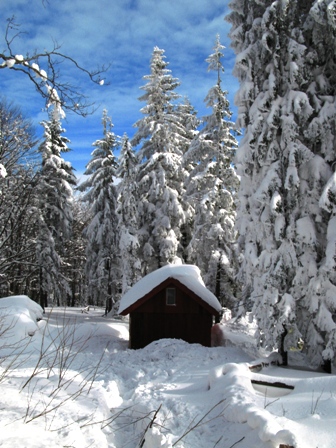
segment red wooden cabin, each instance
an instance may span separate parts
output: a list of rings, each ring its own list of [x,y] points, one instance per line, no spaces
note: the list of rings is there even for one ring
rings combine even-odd
[[[165,338],[181,339],[191,343],[197,343],[207,346],[211,346],[211,330],[216,316],[218,318],[221,307],[217,299],[210,291],[206,289],[200,276],[199,269],[190,265],[168,265],[148,275],[142,279],[127,292],[121,301],[119,312],[122,315],[130,314],[130,322],[129,326],[130,336],[129,347],[133,349],[142,348],[154,341]]]

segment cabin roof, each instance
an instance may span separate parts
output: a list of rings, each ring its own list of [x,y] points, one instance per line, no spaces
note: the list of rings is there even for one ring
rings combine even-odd
[[[169,279],[174,279],[191,291],[204,302],[217,312],[221,312],[221,306],[217,298],[205,286],[201,276],[199,268],[193,265],[187,265],[167,265],[145,276],[139,281],[122,297],[119,308],[119,314],[128,314],[131,308],[134,309],[134,306],[138,301],[142,303],[142,299],[151,293],[157,287]]]

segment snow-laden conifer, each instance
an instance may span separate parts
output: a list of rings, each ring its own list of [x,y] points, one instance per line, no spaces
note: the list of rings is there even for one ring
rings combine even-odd
[[[333,49],[332,39],[327,37],[328,9],[329,2],[261,2],[236,0],[232,2],[229,20],[232,24],[231,36],[237,55],[235,70],[241,84],[236,99],[239,108],[238,126],[245,129],[245,135],[237,152],[236,161],[241,179],[241,186],[239,195],[238,228],[244,256],[241,272],[247,290],[245,308],[250,306],[259,323],[262,341],[265,346],[288,349],[302,336],[311,359],[321,363],[323,349],[329,339],[325,335],[334,329],[334,325],[324,325],[324,320],[331,322],[331,303],[326,300],[327,284],[332,278],[329,272],[322,288],[321,277],[325,258],[327,226],[320,200],[323,189],[331,174],[330,166],[331,142],[334,134],[328,113],[328,103],[333,102],[333,91],[329,82],[332,78],[328,55]],[[332,354],[324,352],[327,357]]]
[[[62,127],[59,115],[57,109],[53,108],[49,114],[49,120],[41,122],[44,128],[44,140],[39,149],[42,155],[41,190],[45,210],[46,222],[56,240],[56,243],[60,242],[62,238],[66,238],[70,236],[71,229],[72,213],[73,190],[72,187],[76,185],[76,179],[71,164],[63,159],[62,154],[70,151],[68,146],[69,140],[63,134],[65,130]]]
[[[71,164],[63,159],[62,153],[69,151],[68,145],[69,141],[63,134],[64,130],[61,124],[60,110],[58,104],[50,104],[49,119],[42,122],[44,129],[44,139],[39,148],[42,158],[42,165],[39,183],[39,198],[42,217],[40,221],[40,227],[38,241],[44,241],[43,245],[49,241],[49,250],[39,254],[41,276],[46,275],[46,270],[44,266],[49,266],[47,259],[57,260],[58,256],[61,260],[65,247],[64,243],[71,236],[72,218],[73,186],[76,186],[76,179]],[[53,269],[48,274],[49,277],[53,274],[54,289],[45,290],[41,285],[51,285],[50,281],[40,280],[40,288],[44,289],[45,296],[53,297],[57,304],[61,304],[61,300],[65,300],[66,296],[69,291],[68,283],[61,271]],[[54,265],[60,267],[60,261]],[[46,260],[42,257],[45,252]],[[54,249],[56,254],[51,254]]]
[[[85,174],[89,177],[79,186],[79,190],[87,192],[83,195],[83,201],[90,204],[91,219],[84,231],[87,239],[86,259],[86,272],[89,303],[96,304],[101,306],[112,301],[116,301],[118,292],[119,272],[118,223],[116,211],[117,207],[117,191],[115,183],[116,171],[118,164],[114,153],[120,145],[117,137],[112,131],[112,122],[104,109],[102,118],[103,130],[103,137],[93,143],[94,149],[91,155],[91,161],[87,164]]]
[[[237,263],[234,246],[236,241],[235,218],[235,195],[239,186],[239,181],[233,165],[233,157],[237,145],[237,141],[233,134],[234,125],[232,121],[227,92],[222,90],[222,81],[221,76],[224,71],[222,60],[224,46],[221,45],[219,36],[217,36],[214,51],[207,60],[209,65],[207,70],[216,72],[216,83],[209,91],[205,99],[206,106],[211,109],[211,114],[203,118],[203,127],[195,137],[184,157],[184,162],[187,166],[193,163],[193,168],[187,181],[187,191],[186,196],[195,209],[193,236],[189,245],[189,260],[200,268],[207,286],[221,301],[223,305],[232,307],[234,297],[234,276]]]
[[[122,295],[126,293],[141,277],[141,263],[139,257],[138,215],[138,191],[136,179],[137,159],[126,133],[122,140],[117,174],[120,179],[118,186],[118,207],[117,211],[119,220],[119,243],[121,267],[122,287]]]
[[[63,271],[69,283],[71,292],[67,299],[67,306],[76,306],[83,305],[87,296],[86,291],[85,271],[86,257],[86,239],[83,231],[87,225],[90,216],[89,205],[81,200],[81,195],[77,194],[74,198],[73,205],[73,214],[71,238],[65,242],[65,248],[62,259],[64,266]]]
[[[193,106],[190,101],[186,96],[181,103],[177,104],[176,112],[181,123],[183,127],[181,129],[185,137],[185,141],[181,140],[181,147],[183,154],[187,152],[192,141],[199,131],[197,130],[200,125],[201,121],[197,116],[197,112]]]
[[[148,273],[168,263],[180,262],[183,257],[183,253],[181,229],[186,220],[185,206],[182,201],[183,186],[185,174],[182,164],[182,157],[188,137],[181,116],[177,111],[175,101],[180,96],[174,91],[180,82],[171,76],[171,71],[167,68],[168,64],[165,60],[164,51],[155,46],[150,65],[151,74],[144,77],[147,82],[142,88],[146,93],[139,99],[147,103],[140,111],[145,115],[135,125],[138,129],[132,141],[133,146],[139,146],[138,154],[139,168],[138,172],[139,204],[139,233],[140,251],[143,262],[143,273]]]
[[[38,266],[38,289],[37,293],[39,298],[39,302],[43,309],[47,306],[66,304],[65,298],[70,292],[70,288],[68,283],[61,273],[61,267],[62,261],[60,256],[57,251],[55,240],[52,234],[52,230],[48,226],[42,213],[37,210],[38,230],[36,240],[36,259]]]
[[[304,29],[307,45],[306,59],[307,63],[306,69],[310,75],[307,91],[314,112],[305,133],[306,139],[310,141],[315,157],[310,161],[309,170],[305,170],[305,177],[306,187],[304,192],[312,215],[315,244],[317,254],[316,258],[315,275],[310,275],[306,294],[303,300],[304,306],[304,321],[305,325],[303,329],[307,351],[314,364],[323,363],[329,370],[335,357],[336,345],[336,325],[335,321],[336,303],[336,234],[335,230],[336,196],[335,168],[336,104],[335,40],[336,23],[335,2],[331,1],[311,2],[309,14]]]

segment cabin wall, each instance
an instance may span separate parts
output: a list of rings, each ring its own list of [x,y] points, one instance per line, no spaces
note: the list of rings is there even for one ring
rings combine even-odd
[[[166,287],[140,306],[130,314],[130,348],[142,348],[154,341],[164,338],[182,339],[190,343],[199,343],[206,346],[211,346],[211,329],[213,322],[213,316],[203,307],[185,293],[173,285],[168,285],[167,287],[175,287],[176,293],[176,305],[166,305]]]

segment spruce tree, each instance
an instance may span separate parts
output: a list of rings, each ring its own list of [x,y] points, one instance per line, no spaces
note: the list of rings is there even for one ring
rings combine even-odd
[[[42,213],[37,208],[38,231],[36,241],[36,259],[38,266],[37,287],[37,295],[41,306],[45,311],[45,307],[49,305],[66,305],[65,299],[70,292],[70,288],[68,283],[61,273],[61,267],[62,261],[56,249],[55,240],[49,227]]]
[[[309,124],[304,133],[305,137],[310,144],[315,157],[306,165],[305,176],[306,187],[302,192],[306,199],[306,208],[310,208],[310,213],[313,224],[316,253],[316,263],[313,267],[315,272],[306,277],[307,290],[303,300],[303,311],[301,320],[304,324],[302,331],[304,337],[306,350],[313,364],[323,364],[326,369],[331,371],[331,364],[335,358],[336,342],[336,326],[335,322],[336,304],[336,265],[335,202],[336,185],[334,172],[336,159],[335,150],[336,124],[336,75],[335,52],[336,12],[334,2],[324,1],[320,2],[311,2],[308,16],[305,23],[304,30],[305,42],[307,46],[306,57],[306,70],[310,75],[307,91],[313,111]]]
[[[70,240],[66,240],[63,255],[64,270],[65,275],[68,280],[71,292],[67,300],[67,306],[81,306],[85,304],[86,294],[85,272],[86,258],[86,239],[83,232],[88,223],[90,215],[89,205],[83,202],[80,195],[77,194],[74,198],[72,210],[73,210],[72,231]]]
[[[177,110],[176,101],[180,96],[174,91],[179,84],[177,79],[173,78],[165,60],[164,51],[155,46],[153,53],[150,66],[151,73],[143,78],[148,81],[142,88],[146,93],[139,99],[146,102],[146,106],[140,111],[145,115],[135,125],[138,129],[132,141],[133,146],[138,146],[138,156],[139,166],[137,179],[139,191],[139,238],[141,259],[143,260],[142,273],[146,274],[168,263],[181,262],[184,257],[181,230],[186,220],[186,206],[182,200],[184,178],[186,173],[182,166],[182,158],[187,140],[186,130],[180,115]]]
[[[82,199],[90,205],[90,220],[84,231],[87,240],[86,257],[86,270],[87,290],[90,304],[102,306],[107,304],[109,311],[112,303],[117,302],[119,291],[120,276],[118,239],[117,196],[117,189],[115,183],[116,171],[118,164],[114,153],[119,147],[118,137],[112,132],[113,123],[104,109],[102,118],[103,130],[103,138],[93,142],[94,149],[91,155],[91,161],[87,164],[85,174],[89,176],[79,187],[79,191],[86,191]]]
[[[62,112],[58,104],[51,104],[49,111],[49,120],[42,122],[44,129],[44,140],[39,148],[42,158],[42,165],[39,183],[39,199],[41,215],[38,240],[40,245],[49,244],[49,250],[38,250],[40,277],[40,290],[44,298],[40,298],[42,306],[46,305],[46,297],[48,296],[54,300],[57,305],[65,303],[66,295],[70,292],[68,283],[62,272],[62,259],[65,242],[71,237],[73,188],[76,184],[76,179],[71,164],[62,158],[62,153],[69,151],[68,145],[69,141],[63,134],[64,130],[61,124]],[[54,260],[55,268],[47,272],[48,260]],[[44,276],[50,277],[52,272],[52,280],[45,281]]]
[[[207,60],[209,65],[207,70],[216,72],[216,83],[209,91],[205,99],[206,106],[212,110],[210,115],[204,117],[202,121],[203,127],[195,137],[184,157],[185,165],[194,164],[187,182],[187,190],[186,195],[188,202],[192,204],[195,210],[193,234],[189,247],[189,261],[197,265],[201,270],[207,286],[218,298],[224,306],[234,308],[235,283],[234,279],[237,262],[235,247],[236,240],[235,221],[235,195],[239,186],[239,181],[233,165],[233,157],[238,143],[233,134],[234,124],[231,120],[231,113],[227,96],[227,92],[222,90],[222,81],[221,76],[224,71],[222,61],[224,48],[221,44],[217,35],[214,51]]]
[[[280,349],[286,363],[286,352],[302,335],[310,360],[316,364],[333,357],[332,341],[329,351],[328,344],[335,329],[332,318],[335,303],[327,298],[333,289],[334,275],[327,267],[326,240],[333,241],[332,233],[328,232],[327,204],[323,199],[323,189],[331,175],[330,166],[334,157],[330,142],[334,139],[334,111],[330,115],[328,105],[334,102],[332,58],[334,43],[330,37],[334,24],[328,2],[261,2],[236,0],[231,5],[233,11],[228,18],[232,24],[231,37],[237,56],[235,71],[241,83],[236,99],[239,108],[238,125],[246,131],[238,151],[236,161],[241,179],[238,215],[238,228],[244,256],[241,273],[247,292],[244,304],[246,310],[250,307],[260,326],[261,340],[265,347]]]
[[[122,140],[117,175],[121,180],[118,186],[118,207],[117,211],[119,220],[119,244],[121,265],[122,287],[122,294],[125,294],[129,288],[133,286],[141,277],[141,264],[139,256],[138,213],[137,209],[138,205],[138,191],[136,179],[137,160],[131,144],[126,134],[125,134]]]

